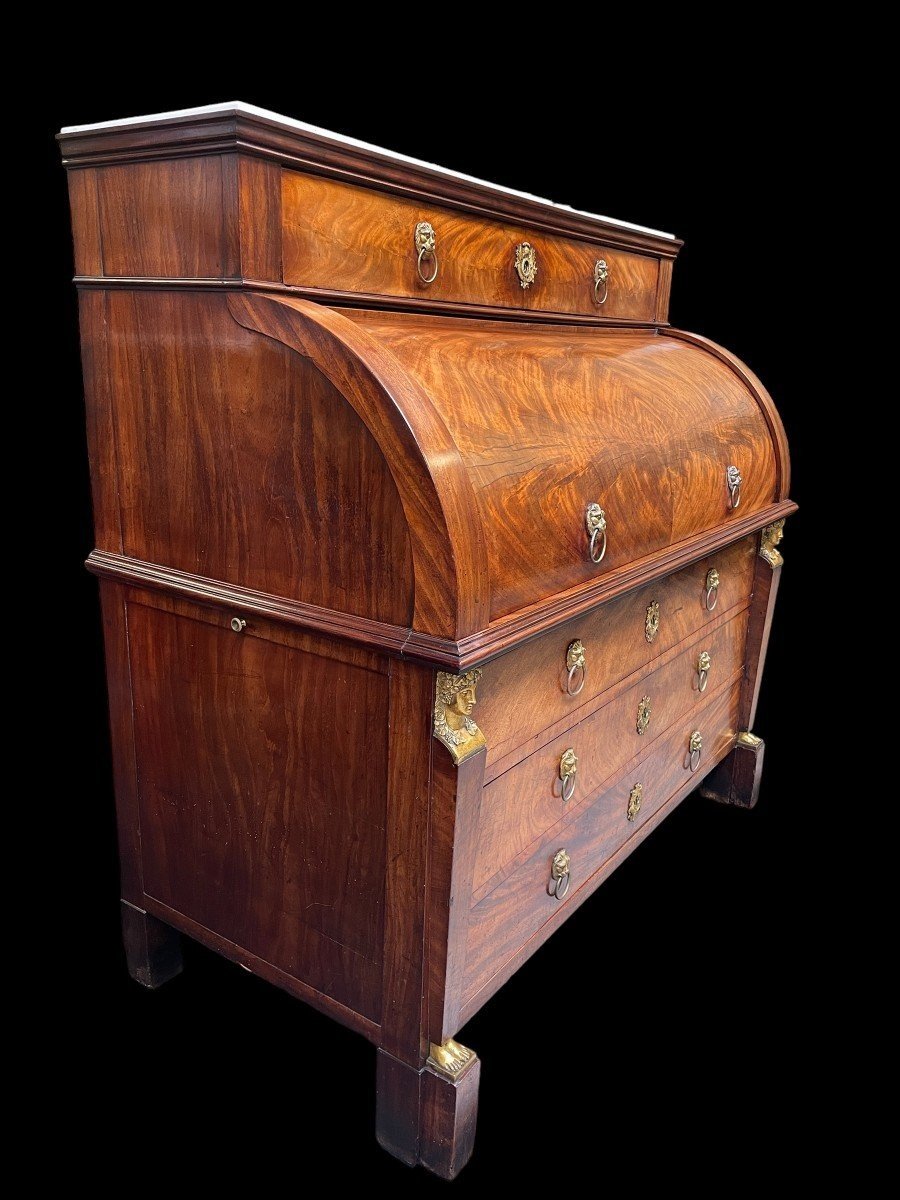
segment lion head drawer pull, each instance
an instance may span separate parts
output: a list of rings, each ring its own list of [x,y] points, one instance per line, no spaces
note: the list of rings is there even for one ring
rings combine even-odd
[[[589,539],[589,556],[595,564],[599,564],[604,558],[607,547],[607,523],[605,513],[600,505],[595,502],[588,505],[585,515],[585,523]]]
[[[433,226],[428,222],[418,222],[415,228],[414,239],[415,248],[418,253],[417,262],[417,272],[421,281],[426,285],[433,283],[437,276],[439,268],[438,259],[436,253],[436,236]],[[432,267],[430,274],[426,274],[423,268],[423,261],[430,258]]]
[[[697,664],[698,680],[698,689],[701,693],[705,691],[708,684],[709,673],[711,668],[711,656],[706,650],[700,653]]]
[[[548,894],[560,900],[564,898],[569,889],[570,881],[570,856],[563,847],[554,855],[551,866],[551,874],[548,886]]]
[[[598,306],[602,306],[607,301],[609,289],[608,283],[609,279],[609,268],[606,260],[601,258],[595,262],[593,277],[594,284],[593,291],[594,301]],[[602,295],[599,293],[602,287]]]
[[[586,654],[584,645],[581,640],[574,640],[568,647],[566,655],[566,665],[568,670],[566,689],[569,696],[577,696],[583,690],[586,679]],[[574,680],[580,673],[580,679],[577,687],[573,687]]]
[[[698,769],[701,758],[703,742],[702,735],[699,730],[695,730],[690,735],[687,760],[685,765],[689,767],[692,773]]]
[[[642,783],[636,783],[630,792],[626,812],[626,817],[629,822],[633,822],[636,818],[642,805],[643,787]]]
[[[522,288],[527,289],[534,283],[538,270],[536,248],[527,241],[517,245],[515,252],[515,269]]]
[[[237,633],[243,632],[246,627],[247,623],[245,619],[238,617],[233,617],[230,622],[230,626],[231,630]]]
[[[570,747],[561,755],[559,766],[559,777],[562,782],[561,794],[563,801],[567,803],[572,797],[575,791],[578,759],[574,749]]]
[[[718,570],[713,568],[707,571],[705,585],[706,583],[705,605],[707,610],[711,612],[715,609],[718,601],[718,591],[720,584],[720,578]]]
[[[729,465],[726,470],[727,482],[731,507],[734,511],[739,507],[741,498],[742,474],[736,465]]]

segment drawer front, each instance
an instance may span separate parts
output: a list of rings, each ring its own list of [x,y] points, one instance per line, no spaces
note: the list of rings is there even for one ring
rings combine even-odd
[[[468,215],[336,181],[285,170],[282,188],[283,238],[283,278],[287,284],[331,290],[408,297],[651,322],[655,319],[660,260]],[[422,230],[417,248],[416,229],[426,222],[434,233],[433,251],[427,248],[428,233]],[[530,260],[538,266],[532,282],[524,287]],[[533,250],[520,252],[517,270],[517,248],[526,242]],[[601,259],[605,266],[606,278],[596,266]]]
[[[739,542],[664,579],[627,594],[512,651],[488,664],[479,693],[478,720],[488,739],[487,777],[488,781],[590,713],[605,690],[636,671],[643,671],[686,639],[712,627],[749,602],[757,543],[755,535]],[[571,690],[582,687],[578,695],[569,695],[568,649],[577,640],[584,645],[585,669],[573,672]],[[656,633],[648,641],[648,609],[659,603],[659,621]],[[709,595],[710,610],[707,606],[707,579],[711,570],[717,571],[718,587]]]
[[[612,698],[577,725],[569,729],[487,785],[482,803],[473,891],[477,899],[495,885],[509,865],[548,830],[570,818],[593,800],[599,789],[638,754],[648,754],[668,729],[684,720],[700,721],[708,699],[742,674],[748,615],[746,609],[708,635],[703,635],[649,675],[609,694]]]
[[[728,752],[735,738],[740,688],[738,683],[711,697],[691,719],[683,721],[655,744],[650,754],[628,765],[592,807],[548,833],[540,847],[472,909],[467,944],[465,999],[467,1005],[498,971],[534,937],[534,949],[540,942],[535,936],[545,923],[572,908],[601,882],[604,866],[630,852],[629,843],[638,844],[644,829],[669,800],[694,788],[708,770]],[[554,859],[563,850],[568,857],[568,889],[560,900],[549,892],[558,883],[552,877]],[[689,765],[689,741],[695,728],[702,732],[703,748],[697,772],[691,773]]]

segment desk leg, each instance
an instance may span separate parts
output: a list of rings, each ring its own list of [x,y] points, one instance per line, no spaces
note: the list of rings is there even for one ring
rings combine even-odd
[[[418,1071],[378,1050],[377,1105],[377,1139],[384,1149],[410,1166],[419,1164],[444,1179],[453,1179],[467,1163],[474,1146],[480,1066],[480,1062],[475,1055],[454,1080],[431,1064]]]
[[[147,989],[155,989],[180,973],[182,968],[181,937],[176,931],[140,909],[123,900],[121,910],[123,938],[129,975]]]

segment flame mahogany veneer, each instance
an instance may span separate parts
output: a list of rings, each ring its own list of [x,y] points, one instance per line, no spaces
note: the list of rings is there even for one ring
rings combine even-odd
[[[101,579],[120,845],[124,935],[131,974],[153,988],[180,970],[179,933],[195,938],[360,1032],[378,1047],[378,1139],[394,1155],[452,1178],[473,1146],[480,1060],[455,1040],[464,1022],[692,789],[748,808],[756,799],[763,744],[750,734],[781,560],[777,545],[789,502],[789,460],[782,425],[762,384],[726,350],[666,325],[675,238],[513,193],[235,103],[61,132],[71,196],[96,534],[88,565]],[[606,556],[590,559],[589,505],[605,513]],[[741,473],[740,505],[733,507],[727,469]]]

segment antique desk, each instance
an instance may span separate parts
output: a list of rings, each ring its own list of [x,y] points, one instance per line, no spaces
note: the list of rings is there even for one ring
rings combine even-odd
[[[187,934],[360,1032],[378,1047],[378,1140],[394,1155],[450,1178],[465,1164],[473,1143],[480,1060],[454,1040],[457,1031],[691,790],[749,808],[756,798],[764,746],[751,730],[781,561],[778,544],[790,503],[786,436],[766,389],[729,351],[666,324],[676,240],[671,236],[550,204],[236,103],[63,131],[59,137],[70,183],[97,544],[87,563],[101,580],[121,857],[123,930],[132,976],[153,988],[180,970],[178,932]]]

